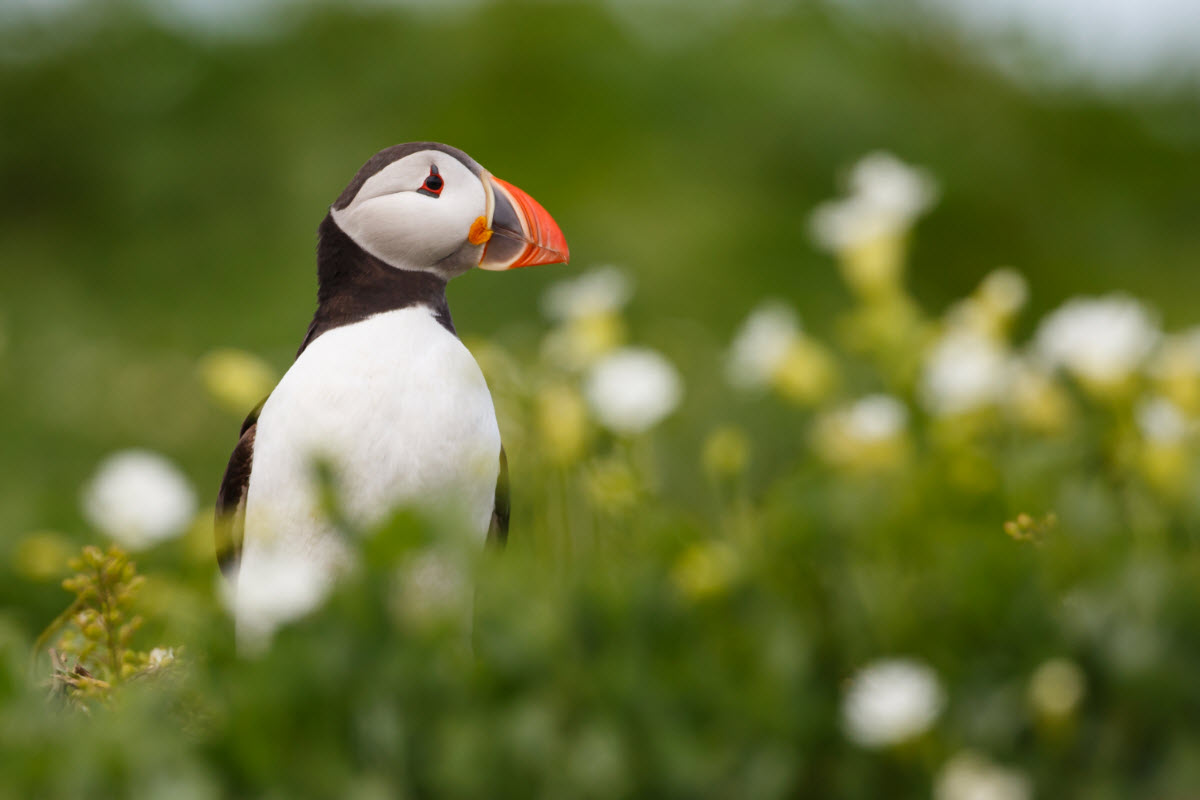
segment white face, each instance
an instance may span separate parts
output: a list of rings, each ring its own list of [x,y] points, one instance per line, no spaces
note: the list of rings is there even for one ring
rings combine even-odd
[[[479,263],[484,246],[470,244],[468,237],[472,223],[488,211],[483,181],[451,154],[428,149],[396,160],[369,178],[346,207],[332,210],[333,219],[341,229],[366,251],[393,267],[433,272],[448,278],[462,273]],[[436,179],[426,183],[434,175],[441,180],[441,191],[431,192],[429,187],[438,185]]]

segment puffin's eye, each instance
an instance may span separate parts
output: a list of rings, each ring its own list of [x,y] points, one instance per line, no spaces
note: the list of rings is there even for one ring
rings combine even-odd
[[[430,166],[430,173],[426,178],[423,184],[417,191],[422,194],[432,197],[437,198],[444,187],[444,182],[440,175],[437,166]]]

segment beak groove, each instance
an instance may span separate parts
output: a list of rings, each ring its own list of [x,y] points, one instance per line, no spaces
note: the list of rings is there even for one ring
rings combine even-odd
[[[536,265],[569,262],[569,250],[565,237],[556,222],[540,204],[524,191],[514,185],[485,173],[484,180],[489,197],[492,237],[487,243],[479,264],[481,268],[491,270],[504,270]]]

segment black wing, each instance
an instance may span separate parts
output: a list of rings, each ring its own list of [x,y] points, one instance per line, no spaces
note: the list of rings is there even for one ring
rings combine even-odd
[[[241,428],[239,440],[232,453],[222,480],[217,499],[214,529],[217,560],[222,572],[229,578],[236,572],[242,547],[246,502],[251,471],[257,420],[266,400],[264,399],[247,417]]]
[[[489,528],[487,539],[489,544],[502,547],[506,544],[508,535],[510,512],[510,492],[509,479],[506,455],[502,446],[499,458],[500,465],[494,503],[494,509]]]

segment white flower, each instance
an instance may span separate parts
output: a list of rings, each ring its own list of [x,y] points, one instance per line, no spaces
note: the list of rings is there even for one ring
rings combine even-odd
[[[924,664],[906,659],[895,658],[876,661],[859,671],[853,678],[843,699],[842,710],[843,727],[848,737],[863,747],[879,747],[895,744],[915,737],[928,729],[940,713],[945,702],[943,690],[934,671]]]
[[[889,395],[877,394],[863,397],[849,405],[821,414],[815,421],[812,433],[815,452],[830,464],[848,469],[868,472],[891,469],[902,463],[908,455],[908,441],[905,434],[909,412],[903,403]]]
[[[1086,692],[1086,678],[1081,668],[1072,661],[1064,658],[1055,658],[1045,662],[1036,669],[1029,682],[1028,695],[1031,705],[1040,713],[1048,717],[1057,718],[1068,716],[1075,710]]]
[[[986,305],[1003,315],[1010,316],[1020,310],[1028,300],[1028,283],[1022,274],[1012,268],[1000,268],[989,273],[979,287],[980,298]]]
[[[975,753],[966,751],[956,755],[943,766],[934,783],[934,800],[1029,800],[1032,796],[1032,785],[1028,777],[1019,771],[1002,767]]]
[[[841,251],[899,231],[902,227],[898,220],[874,207],[866,200],[855,196],[847,199],[822,203],[814,210],[810,219],[811,234],[819,246],[832,251]]]
[[[561,281],[550,286],[542,295],[542,307],[545,314],[554,320],[568,320],[593,315],[617,312],[627,303],[632,294],[632,283],[625,273],[614,267],[603,267],[586,272],[573,279]]]
[[[1062,366],[1082,379],[1099,384],[1115,384],[1126,378],[1137,370],[1159,341],[1160,333],[1156,320],[1149,310],[1137,300],[1119,294],[1100,298],[1078,298],[1069,301],[1042,320],[1035,336],[1035,345],[1038,353],[1050,366]]]
[[[796,313],[787,305],[779,301],[766,301],[751,312],[737,332],[731,345],[727,363],[727,375],[732,384],[743,388],[760,387],[768,384],[800,334],[800,325]]]
[[[196,503],[194,492],[181,472],[168,460],[153,452],[133,449],[115,453],[103,461],[83,491],[81,501],[84,515],[91,525],[131,550],[141,549],[179,534],[189,525],[195,513]]]
[[[1149,441],[1159,444],[1174,444],[1182,440],[1189,431],[1188,421],[1174,403],[1163,397],[1154,397],[1143,401],[1137,406],[1135,414],[1137,424],[1144,437]]]
[[[233,588],[227,581],[222,580],[222,598],[228,608],[234,610],[237,621],[238,646],[242,652],[253,655],[265,651],[275,631],[282,625],[305,616],[321,603],[331,586],[331,577],[310,560],[293,554],[267,551],[258,554],[252,580],[248,580],[244,571]]]
[[[935,202],[937,194],[936,184],[926,171],[911,167],[886,152],[875,152],[864,157],[852,168],[848,182],[850,196],[842,200],[824,203],[815,210],[810,221],[814,237],[821,246],[836,251],[862,244],[882,236],[899,234],[909,227],[915,219]]]
[[[601,423],[612,431],[623,434],[635,434],[645,431],[657,424],[677,407],[682,397],[683,385],[678,371],[665,357],[653,350],[629,347],[616,351],[595,365],[588,374],[585,386],[585,395],[591,408]]]
[[[161,668],[173,663],[176,657],[173,648],[165,648],[157,647],[152,649],[149,655],[148,666],[151,668]]]
[[[853,168],[849,177],[849,187],[852,193],[867,200],[875,207],[902,219],[912,219],[932,206],[937,196],[936,183],[925,170],[909,166],[891,154],[884,151],[875,151],[862,158]]]
[[[908,417],[907,408],[897,399],[889,395],[875,394],[861,398],[841,412],[840,418],[843,423],[844,432],[852,438],[863,443],[884,441],[900,435],[906,428]]]
[[[935,414],[955,414],[969,411],[996,403],[1002,398],[1012,375],[1012,360],[1001,345],[993,339],[969,328],[952,328],[936,343],[927,357],[922,376],[921,394],[926,407]]]

